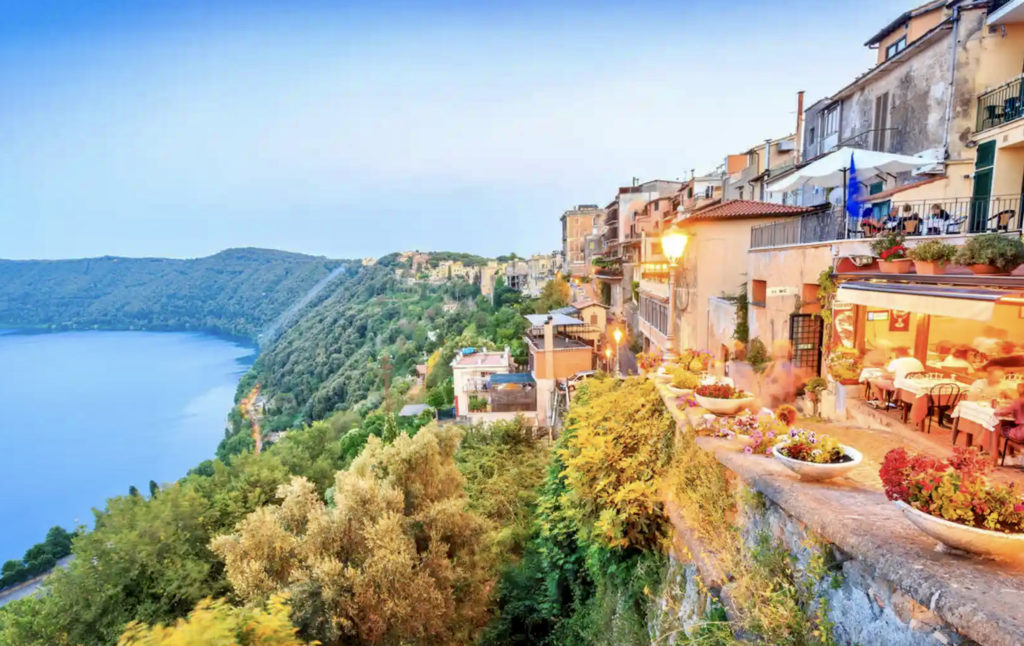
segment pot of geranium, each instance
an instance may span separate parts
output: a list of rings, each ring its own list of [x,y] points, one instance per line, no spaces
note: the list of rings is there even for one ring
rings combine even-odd
[[[991,233],[977,236],[969,239],[958,251],[952,260],[957,264],[969,267],[974,274],[1009,274],[1024,262],[1024,244],[1019,237]]]
[[[735,415],[740,411],[749,407],[754,401],[754,396],[741,390],[736,390],[733,386],[726,384],[714,383],[700,385],[694,391],[695,399],[700,406],[710,412],[722,415]]]
[[[926,275],[938,275],[945,274],[947,265],[957,253],[957,247],[940,240],[931,240],[914,246],[908,253],[914,264],[916,273]]]
[[[878,258],[879,270],[884,273],[893,273],[900,274],[909,273],[912,268],[912,260],[907,257],[907,249],[904,243],[904,235],[894,232],[886,232],[873,239],[870,246],[874,256]]]
[[[1018,487],[989,480],[986,476],[993,466],[978,447],[957,447],[952,458],[941,460],[924,454],[908,455],[903,448],[891,450],[884,458],[880,473],[887,497],[896,503],[908,520],[921,531],[944,545],[971,553],[1020,561],[1024,558],[1024,500]]]
[[[862,463],[863,458],[861,453],[854,448],[843,445],[829,435],[818,435],[811,431],[795,428],[790,430],[789,437],[776,444],[772,449],[773,456],[782,464],[795,473],[803,480],[812,481],[820,481],[843,476]]]

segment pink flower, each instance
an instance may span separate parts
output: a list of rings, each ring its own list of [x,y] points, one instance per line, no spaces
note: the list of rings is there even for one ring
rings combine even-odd
[[[748,446],[744,448],[744,452],[747,454],[751,454],[754,452],[753,451],[752,447]]]
[[[1017,503],[1014,507],[1014,511],[1018,513],[1024,513],[1024,503]]]

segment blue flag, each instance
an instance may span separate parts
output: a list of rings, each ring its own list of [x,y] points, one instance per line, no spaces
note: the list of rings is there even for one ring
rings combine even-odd
[[[847,195],[845,208],[851,220],[856,220],[860,218],[862,214],[862,202],[860,199],[860,185],[857,179],[854,157],[852,151],[851,153],[848,176]]]

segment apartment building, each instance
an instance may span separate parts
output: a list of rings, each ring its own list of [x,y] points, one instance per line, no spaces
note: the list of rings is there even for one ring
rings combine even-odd
[[[591,264],[587,261],[588,251],[588,242],[593,242],[594,229],[604,215],[604,211],[595,204],[581,204],[567,210],[561,216],[562,231],[561,270],[570,276],[589,276],[593,273]]]

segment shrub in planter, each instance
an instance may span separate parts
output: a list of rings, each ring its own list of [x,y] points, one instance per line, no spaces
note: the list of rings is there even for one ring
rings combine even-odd
[[[791,459],[818,464],[838,464],[852,461],[838,441],[831,436],[824,434],[819,435],[814,432],[803,429],[793,428],[789,432],[778,449],[781,454]]]
[[[954,258],[954,262],[970,267],[973,272],[978,274],[1009,273],[1024,263],[1024,243],[1018,238],[994,233],[976,236],[970,239],[960,248]]]
[[[902,502],[926,514],[971,527],[1012,534],[1024,534],[1024,499],[1020,488],[1015,485],[992,482],[986,476],[992,467],[990,462],[977,447],[957,447],[952,458],[943,460],[924,454],[909,455],[901,448],[890,450],[885,457],[879,473],[889,500]]]
[[[671,381],[669,385],[675,389],[686,390],[692,390],[700,385],[700,375],[683,368],[677,368],[672,373]]]
[[[911,263],[907,256],[907,248],[904,243],[905,238],[902,234],[890,231],[882,234],[873,239],[870,245],[873,255],[879,259],[879,267],[882,272],[891,273],[910,273]]]
[[[917,245],[910,249],[909,256],[914,261],[915,269],[918,274],[945,274],[945,266],[953,259],[957,252],[957,247],[940,240],[931,240]]]

